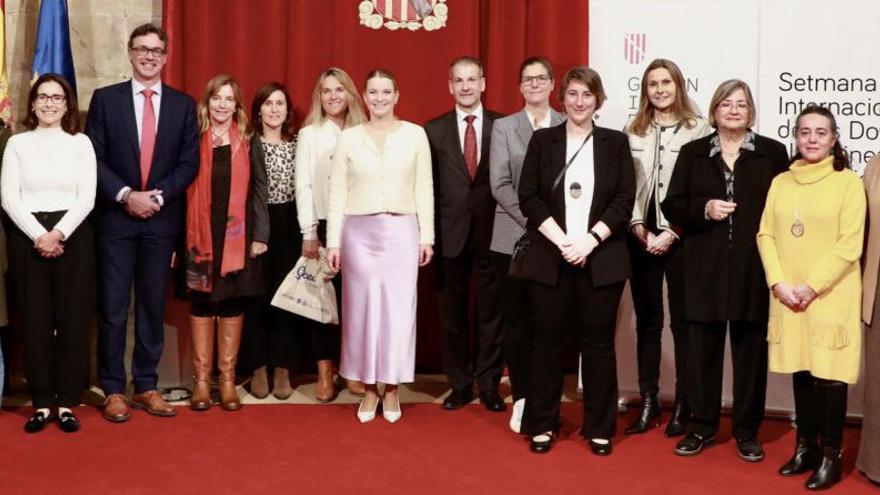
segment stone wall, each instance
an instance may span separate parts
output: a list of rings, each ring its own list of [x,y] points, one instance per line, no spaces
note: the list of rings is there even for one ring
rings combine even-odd
[[[91,95],[95,88],[130,78],[131,72],[126,49],[129,34],[136,26],[146,22],[161,23],[162,11],[162,0],[68,0],[71,44],[77,80],[78,97],[81,111],[87,110]],[[32,75],[31,67],[34,50],[39,10],[39,0],[6,0],[6,52],[11,96],[17,121],[21,121]]]

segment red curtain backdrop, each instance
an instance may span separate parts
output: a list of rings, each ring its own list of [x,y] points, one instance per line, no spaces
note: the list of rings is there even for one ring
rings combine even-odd
[[[249,2],[238,0],[163,0],[163,22],[171,37],[165,82],[198,98],[208,80],[218,73],[228,73],[239,79],[248,102],[261,83],[276,79],[288,85],[299,119],[307,112],[317,74],[328,65],[345,69],[360,88],[368,71],[381,66],[397,76],[401,96],[396,113],[400,118],[420,124],[451,109],[453,103],[448,91],[448,62],[461,55],[477,56],[484,62],[487,85],[484,106],[509,115],[522,107],[518,81],[518,66],[526,56],[543,55],[552,60],[558,78],[570,66],[587,63],[588,47],[588,0],[447,0],[448,16],[445,27],[436,31],[373,29],[359,24],[359,0],[261,0]],[[442,344],[430,269],[420,275],[418,361],[421,370],[439,371]]]

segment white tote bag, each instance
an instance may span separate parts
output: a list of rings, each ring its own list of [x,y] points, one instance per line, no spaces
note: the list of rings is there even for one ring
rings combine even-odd
[[[300,258],[293,269],[289,272],[273,297],[271,304],[279,308],[322,323],[339,324],[335,286],[331,283],[334,275],[327,262],[326,250],[322,247],[318,259]]]

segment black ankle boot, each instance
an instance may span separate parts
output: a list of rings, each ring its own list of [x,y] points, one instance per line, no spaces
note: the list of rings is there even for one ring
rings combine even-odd
[[[784,476],[791,476],[801,474],[818,468],[820,456],[819,449],[815,435],[804,434],[798,433],[796,447],[793,456],[779,469],[779,473]]]
[[[690,410],[684,397],[676,396],[673,413],[671,418],[665,429],[665,435],[668,437],[674,437],[683,435],[686,433],[690,418]]]
[[[823,490],[829,488],[841,480],[842,470],[842,456],[839,448],[824,448],[822,458],[818,468],[807,481],[805,487],[809,490]]]
[[[643,433],[652,427],[659,425],[659,419],[661,410],[657,396],[653,394],[642,394],[642,404],[641,409],[637,418],[626,430],[626,434],[634,434]]]

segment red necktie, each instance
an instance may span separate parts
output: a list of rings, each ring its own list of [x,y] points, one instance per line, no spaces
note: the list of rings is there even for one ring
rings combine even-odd
[[[140,166],[142,190],[146,190],[149,175],[154,151],[156,136],[156,119],[153,105],[151,98],[155,92],[150,89],[145,89],[141,92],[144,97],[144,105],[143,109],[140,152]]]
[[[477,116],[473,115],[469,115],[464,119],[467,123],[464,140],[464,156],[469,175],[472,180],[475,176],[478,164],[477,153],[476,133],[473,123]]]

